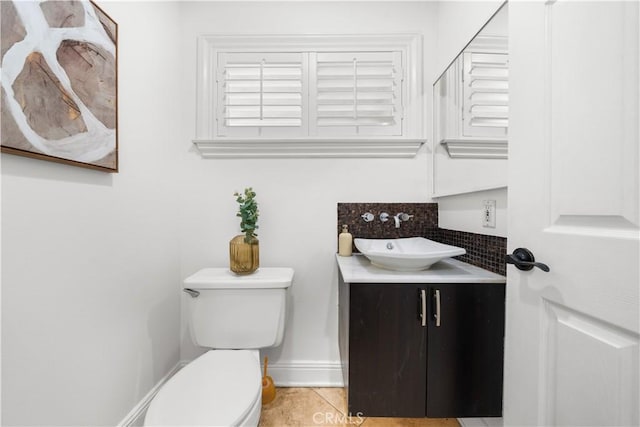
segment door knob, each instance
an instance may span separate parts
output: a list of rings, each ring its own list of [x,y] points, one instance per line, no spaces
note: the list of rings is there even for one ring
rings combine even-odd
[[[513,254],[506,255],[505,261],[510,264],[514,264],[518,269],[524,271],[528,271],[533,269],[533,267],[537,267],[546,272],[550,272],[550,268],[546,264],[538,262],[535,262],[535,258],[532,252],[525,248],[518,248],[514,250]]]

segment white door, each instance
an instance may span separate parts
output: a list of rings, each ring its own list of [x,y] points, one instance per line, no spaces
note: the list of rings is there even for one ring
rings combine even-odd
[[[521,271],[510,265],[508,269],[505,365],[504,425],[555,425],[574,426],[639,425],[639,406],[639,202],[639,28],[640,14],[638,1],[616,2],[576,2],[560,0],[543,2],[512,2],[509,7],[510,101],[509,160],[509,253],[519,247],[529,248],[537,260],[550,266],[550,273],[541,270]]]

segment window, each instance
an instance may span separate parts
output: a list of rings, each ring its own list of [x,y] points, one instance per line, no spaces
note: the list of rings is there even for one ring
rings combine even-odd
[[[507,45],[507,38],[503,36],[489,36],[477,35],[434,84],[434,122],[436,126],[436,141],[443,145],[450,158],[496,159],[508,159],[508,127],[509,103],[508,84],[509,67]]]
[[[243,53],[231,52],[218,54],[217,101],[217,129],[216,136],[254,137],[269,136],[280,137],[305,136],[307,129],[307,122],[302,112],[307,109],[306,79],[302,79],[307,69],[302,53]]]
[[[415,35],[380,36],[202,36],[199,40],[197,134],[195,141],[203,157],[334,156],[388,156],[412,157],[425,140],[422,136],[422,106],[421,39]]]
[[[333,52],[313,54],[312,85],[310,112],[312,116],[312,127],[311,132],[317,135],[341,137],[348,136],[378,136],[383,135],[402,136],[403,107],[402,96],[402,69],[401,52],[351,52],[337,53]]]
[[[484,137],[507,138],[508,124],[508,54],[494,53],[463,52],[463,97],[467,102],[463,111],[463,136],[479,136]]]

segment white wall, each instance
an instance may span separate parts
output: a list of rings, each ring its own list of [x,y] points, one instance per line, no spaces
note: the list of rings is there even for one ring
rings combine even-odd
[[[111,174],[2,154],[2,425],[114,425],[179,361],[179,277],[175,166],[169,146],[177,142],[179,68],[175,60],[178,50],[178,3],[156,2],[101,2],[101,6],[119,25],[119,126],[120,174]]]
[[[437,16],[437,35],[436,64],[434,68],[434,74],[428,78],[428,85],[432,86],[435,81],[471,39],[493,15],[504,1],[438,1]],[[451,196],[439,197],[433,200],[439,204],[439,219],[440,227],[457,230],[506,237],[507,233],[507,188],[494,190],[477,192]],[[496,200],[496,228],[484,228],[481,223],[482,213],[482,200]],[[460,188],[464,183],[449,182],[448,185],[454,188]],[[464,180],[473,179],[462,173],[459,179]]]
[[[267,351],[273,364],[300,363],[335,363],[339,360],[337,344],[337,273],[335,264],[337,207],[338,201],[421,202],[429,200],[429,179],[426,150],[422,148],[417,157],[410,159],[301,159],[203,160],[191,147],[190,141],[195,135],[195,82],[186,80],[182,88],[186,121],[182,131],[180,160],[181,166],[181,193],[182,277],[186,276],[205,266],[228,266],[228,241],[239,232],[239,222],[235,215],[237,208],[232,192],[252,185],[257,192],[261,215],[259,222],[261,266],[289,266],[295,269],[291,309],[283,344],[280,348]],[[424,37],[426,75],[432,75],[435,49],[435,3],[316,2],[191,2],[183,4],[183,58],[187,76],[195,76],[196,36],[200,33],[270,34],[358,33],[422,33]],[[182,358],[192,358],[203,351],[193,346],[183,321]]]

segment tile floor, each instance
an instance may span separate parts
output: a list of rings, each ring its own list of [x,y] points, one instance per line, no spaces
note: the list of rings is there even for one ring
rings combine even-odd
[[[275,401],[263,406],[259,427],[317,427],[321,426],[330,427],[420,427],[460,427],[456,419],[399,418],[357,417],[346,417],[347,411],[344,389],[340,388],[278,388]]]

